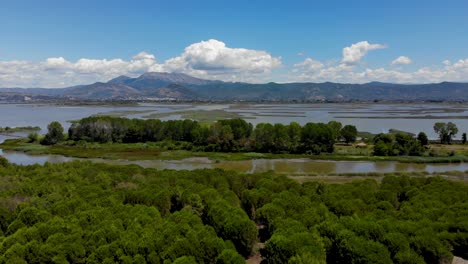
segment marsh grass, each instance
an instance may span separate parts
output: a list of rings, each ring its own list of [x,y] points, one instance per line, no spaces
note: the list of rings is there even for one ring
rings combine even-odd
[[[372,156],[371,152],[372,146],[362,149],[350,146],[337,145],[334,153],[317,155],[281,153],[277,154],[273,153],[241,152],[209,152],[197,151],[190,143],[167,141],[140,143],[97,143],[66,141],[56,145],[48,146],[41,145],[37,143],[29,143],[28,138],[24,139],[9,139],[0,144],[0,148],[7,150],[12,150],[25,152],[31,154],[56,154],[70,157],[87,158],[119,159],[136,160],[177,160],[194,157],[206,157],[213,161],[220,160],[236,161],[258,159],[283,159],[306,158],[314,160],[355,161],[396,161],[404,163],[455,163],[468,162],[468,155],[438,156],[433,157],[429,156]]]
[[[229,119],[240,118],[246,119],[247,118],[242,116],[238,113],[234,112],[230,112],[219,109],[214,110],[201,110],[181,111],[177,111],[165,113],[154,113],[146,116],[143,118],[155,119],[169,117],[167,116],[180,115],[184,119],[190,119],[198,121],[201,123],[213,123],[219,120],[225,119]]]
[[[121,117],[125,117],[129,115],[142,114],[152,112],[154,112],[154,110],[115,110],[113,111],[107,112],[103,112],[92,115],[95,116],[104,116]]]

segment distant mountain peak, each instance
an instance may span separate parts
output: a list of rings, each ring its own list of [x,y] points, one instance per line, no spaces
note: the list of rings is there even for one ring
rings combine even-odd
[[[140,77],[144,77],[159,78],[164,77],[162,78],[173,76],[177,76],[195,78],[191,76],[183,73],[175,72],[169,73],[171,72],[145,72],[147,73],[143,73]]]
[[[134,79],[132,78],[124,75],[120,75],[122,76],[119,76],[107,82],[110,84],[124,83],[129,80]]]
[[[366,83],[369,84],[377,85],[386,84],[384,85],[388,84],[390,83],[388,83],[377,81],[373,81],[371,82]]]
[[[165,72],[148,72],[143,74],[139,77],[135,79],[150,79],[167,82],[168,83],[186,84],[195,85],[202,85],[207,84],[213,82],[221,82],[219,81],[214,81],[206,80],[198,78],[182,73],[175,72],[171,73]]]
[[[154,72],[149,72],[135,78],[123,75],[115,78],[106,83],[98,82],[88,85],[81,85],[60,89],[0,89],[0,99],[14,97],[18,95],[49,96],[64,98],[96,99],[103,100],[110,99],[133,100],[173,99],[194,100],[275,101],[372,101],[376,100],[395,101],[468,101],[468,83],[443,82],[436,84],[395,84],[380,82],[371,82],[363,84],[341,83],[326,82],[322,83],[276,83],[272,82],[260,84],[206,80],[188,75],[184,73]]]

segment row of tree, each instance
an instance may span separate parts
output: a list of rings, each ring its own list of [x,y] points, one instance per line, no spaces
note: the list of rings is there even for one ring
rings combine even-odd
[[[282,153],[305,153],[316,154],[333,152],[335,142],[342,141],[348,143],[355,142],[358,133],[356,127],[351,125],[342,126],[341,122],[331,121],[327,124],[321,123],[308,123],[303,126],[291,121],[290,125],[262,123],[255,126],[241,119],[220,120],[212,125],[206,125],[190,120],[172,120],[168,121],[132,119],[111,117],[88,117],[74,123],[68,131],[68,138],[75,141],[83,141],[104,143],[109,142],[120,142],[125,143],[171,141],[187,142],[201,151],[248,152],[248,151]],[[429,141],[426,134],[422,132],[415,138],[409,133],[399,131],[395,133],[379,134],[373,137],[374,149],[374,155],[381,156],[418,156],[423,155],[425,151],[424,146],[428,145]],[[439,122],[434,125],[434,131],[438,133],[442,144],[450,144],[458,131],[456,125],[450,122],[446,123]],[[53,122],[48,125],[48,132],[41,144],[52,145],[65,140],[61,123]],[[462,136],[462,143],[466,143],[466,132]]]
[[[374,137],[374,150],[373,154],[377,156],[421,156],[425,151],[424,146],[428,144],[428,138],[424,132],[419,133],[417,138],[415,138],[411,135],[407,133],[385,134],[379,134]]]
[[[228,152],[239,151],[307,153],[319,154],[323,152],[333,152],[334,143],[338,140],[343,140],[347,142],[355,142],[357,134],[356,126],[348,125],[342,127],[341,123],[333,121],[327,124],[321,123],[308,123],[303,126],[293,122],[288,125],[278,124],[261,123],[255,126],[241,119],[220,120],[212,125],[204,125],[192,120],[172,120],[168,121],[132,119],[109,117],[87,117],[73,124],[68,131],[69,139],[77,141],[82,140],[92,142],[115,142],[132,143],[136,142],[177,141],[189,142],[205,151],[224,151]],[[59,137],[61,131],[56,122],[49,124],[49,133],[43,144],[53,144],[64,139]]]
[[[468,259],[468,188],[466,184],[438,178],[384,177],[380,183],[374,180],[363,180],[345,184],[328,184],[316,182],[299,183],[289,178],[272,174],[239,174],[222,170],[160,171],[133,166],[118,166],[76,161],[70,163],[23,166],[12,165],[0,157],[0,263],[245,263],[245,258],[255,253],[255,246],[259,241],[266,244],[260,251],[261,257],[268,263],[450,263],[454,255]]]

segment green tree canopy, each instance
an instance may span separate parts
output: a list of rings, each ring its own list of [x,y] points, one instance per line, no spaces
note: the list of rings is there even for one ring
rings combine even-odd
[[[45,145],[53,145],[58,143],[59,142],[64,140],[64,133],[63,135],[64,130],[62,126],[59,122],[56,121],[52,122],[48,125],[48,132],[45,137],[42,141],[41,143]]]
[[[425,146],[429,144],[429,141],[427,136],[424,132],[420,132],[417,137],[418,140],[422,146]]]
[[[340,133],[346,143],[351,143],[356,141],[357,135],[357,128],[353,125],[347,125],[342,128]]]
[[[330,121],[329,123],[328,121],[328,126],[332,129],[335,139],[335,141],[339,141],[341,137],[341,135],[342,123],[337,121]]]
[[[439,136],[440,142],[443,144],[451,144],[452,138],[458,133],[458,129],[456,125],[454,123],[450,122],[446,123],[442,122],[438,122],[434,124],[434,130]]]

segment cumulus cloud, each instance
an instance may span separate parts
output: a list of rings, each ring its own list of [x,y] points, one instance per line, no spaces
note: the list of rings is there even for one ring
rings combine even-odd
[[[380,44],[371,44],[367,41],[363,41],[356,43],[351,45],[351,46],[343,48],[342,55],[343,55],[342,59],[342,63],[349,65],[352,65],[358,63],[368,52],[368,51],[387,48],[385,47],[387,46]]]
[[[296,64],[294,64],[294,72],[302,71],[306,71],[313,72],[318,70],[324,67],[324,65],[322,62],[315,60],[311,58],[306,58],[304,61]]]
[[[63,57],[49,58],[39,62],[17,60],[5,61],[0,61],[0,87],[62,87],[104,81],[123,75],[134,77],[146,72],[181,72],[200,78],[233,81],[259,82],[278,81],[278,75],[275,74],[274,69],[282,68],[287,76],[287,81],[362,83],[372,81],[403,83],[422,83],[448,81],[468,82],[468,58],[456,61],[445,60],[437,66],[423,67],[411,72],[405,71],[397,67],[385,68],[371,68],[359,63],[368,51],[385,48],[383,44],[371,44],[366,41],[361,41],[343,49],[343,56],[341,60],[320,61],[312,58],[307,58],[286,68],[282,67],[281,57],[276,57],[265,51],[240,48],[233,48],[218,40],[211,39],[188,45],[181,54],[164,61],[158,61],[154,55],[146,52],[141,52],[126,60],[121,58],[107,59],[84,58],[74,61],[69,61]],[[392,66],[411,63],[411,58],[401,56],[392,62]]]
[[[349,83],[362,83],[374,81],[401,83],[432,83],[446,81],[455,81],[464,82],[468,81],[468,59],[463,59],[439,68],[429,67],[423,67],[415,71],[409,72],[404,72],[400,70],[393,69],[377,68],[373,69],[369,68],[362,69],[347,65],[342,63],[337,65],[320,68],[319,70],[309,70],[302,68],[293,70],[290,79],[295,80],[315,82],[323,82],[327,81]]]
[[[155,56],[152,54],[150,54],[146,52],[141,52],[136,55],[132,57],[135,60],[155,60]]]
[[[67,68],[71,66],[71,64],[62,57],[59,57],[55,58],[47,58],[44,64],[47,70],[48,69],[54,69]]]
[[[394,60],[393,60],[391,64],[394,65],[406,65],[412,63],[412,61],[409,57],[405,56],[401,56],[399,57]]]
[[[295,64],[292,71],[293,75],[289,77],[290,81],[298,81],[317,82],[321,82],[330,81],[337,82],[345,80],[347,76],[355,67],[342,63],[335,65],[329,65],[325,66],[322,62],[308,58],[302,62]]]
[[[150,54],[142,52],[134,56],[131,60],[127,61],[120,59],[91,59],[83,58],[74,62],[68,61],[62,57],[49,58],[42,62],[20,61],[0,61],[0,87],[48,87],[52,88],[91,83],[98,81],[106,81],[120,75],[129,75],[134,76],[142,73],[148,71],[150,67],[156,67],[157,63],[154,56]]]
[[[185,51],[179,56],[166,61],[164,67],[170,71],[179,71],[191,74],[200,77],[210,78],[210,76],[218,76],[222,79],[227,80],[243,80],[248,79],[256,75],[266,74],[270,73],[272,69],[279,67],[281,64],[281,58],[273,56],[265,51],[252,50],[241,48],[228,48],[225,43],[217,40],[212,39],[193,44],[185,48]]]
[[[266,51],[227,47],[225,43],[213,39],[192,44],[185,48],[184,52],[180,55],[169,59],[164,62],[158,62],[153,54],[142,52],[138,53],[129,60],[117,59],[97,59],[83,58],[74,62],[68,61],[64,57],[49,58],[42,62],[20,61],[0,61],[0,87],[61,87],[109,80],[120,75],[136,76],[145,72],[154,71],[181,72],[202,78],[230,81],[262,81],[274,69],[281,65],[281,58],[273,56]]]
[[[422,67],[415,71],[407,72],[397,68],[392,69],[363,67],[358,63],[368,51],[378,49],[387,48],[383,45],[379,44],[371,44],[366,41],[361,41],[343,49],[343,56],[342,60],[329,63],[324,63],[308,58],[301,62],[294,64],[288,77],[288,81],[318,82],[322,82],[361,83],[376,81],[399,83],[430,83],[446,81],[451,81],[464,82],[468,81],[468,59],[463,59],[453,62],[446,60],[442,62],[443,66],[439,67]],[[413,61],[408,57],[404,56],[400,56],[391,63],[393,65],[400,65],[409,64]]]

